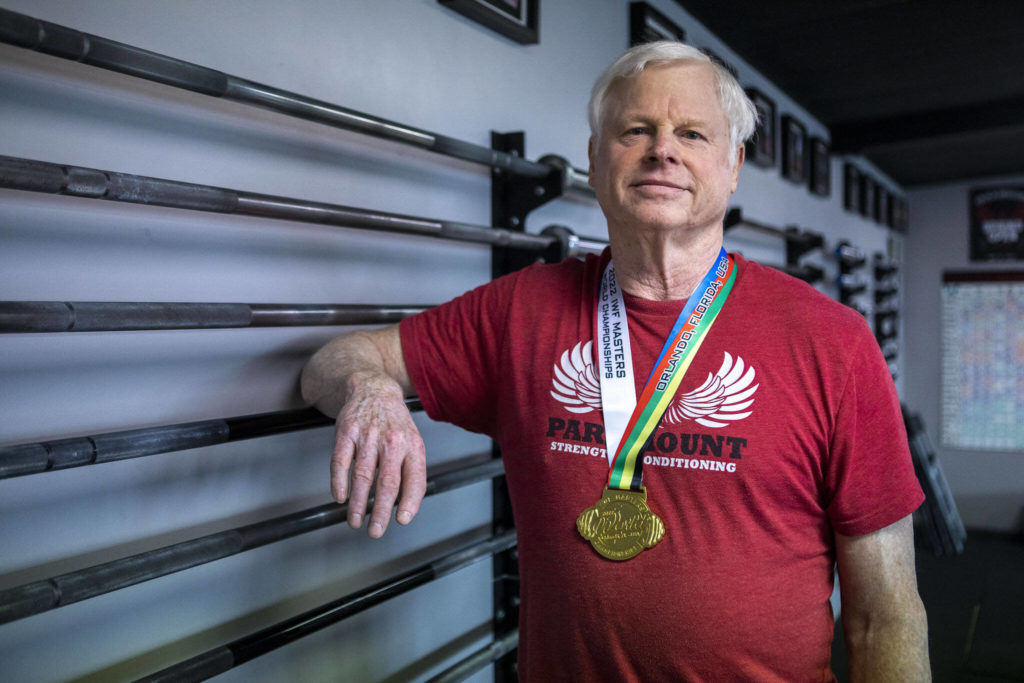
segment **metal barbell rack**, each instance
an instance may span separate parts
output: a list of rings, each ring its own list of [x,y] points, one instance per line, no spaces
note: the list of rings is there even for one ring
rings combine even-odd
[[[435,153],[506,171],[519,176],[538,179],[554,175],[565,178],[563,190],[592,194],[592,190],[581,180],[587,174],[570,166],[560,157],[548,155],[545,162],[532,162],[521,157],[421,129],[235,76],[213,69],[0,8],[0,42],[217,98],[243,103],[283,114],[428,150]]]
[[[242,416],[221,418],[143,428],[0,447],[0,479],[91,465],[214,445],[331,425],[335,422],[312,407]],[[417,398],[406,399],[406,406],[412,411],[422,410],[422,406]]]
[[[200,537],[0,591],[0,624],[7,623],[213,561],[312,531],[342,523],[346,517],[348,504],[329,503],[272,519]],[[483,460],[458,469],[428,476],[426,496],[430,496],[502,475],[502,462],[485,456]]]
[[[218,98],[239,102],[486,166],[532,192],[543,187],[547,200],[572,192],[592,197],[586,174],[551,154],[537,162],[310,98],[107,39],[0,9],[0,42]],[[433,219],[36,160],[0,156],[0,188],[198,211],[267,218],[446,239],[525,251],[545,259],[599,252],[606,244],[567,232],[537,235],[504,228]],[[427,306],[359,304],[301,304],[114,301],[4,301],[0,303],[0,334],[37,334],[393,323]],[[348,506],[333,503],[174,544],[0,591],[0,623],[14,621],[344,521]],[[311,409],[296,409],[0,446],[0,479],[196,448],[330,425],[333,421]],[[515,531],[510,529],[478,544],[369,587],[309,613],[269,627],[213,652],[220,667],[230,651],[232,666],[478,560],[515,549]],[[427,496],[502,475],[501,461],[490,458],[453,470],[430,472]],[[491,645],[443,673],[441,680],[457,680],[516,649],[517,633],[505,633]],[[187,662],[156,675],[176,678],[192,666]],[[410,410],[422,408],[416,399],[407,400]]]
[[[170,683],[184,680],[195,681],[204,680],[220,674],[387,600],[455,572],[479,561],[514,548],[516,544],[515,531],[511,530],[458,550],[427,564],[421,565],[363,589],[208,651],[139,680],[146,683]],[[503,649],[500,644],[494,650],[495,657]],[[462,680],[457,676],[451,680]]]

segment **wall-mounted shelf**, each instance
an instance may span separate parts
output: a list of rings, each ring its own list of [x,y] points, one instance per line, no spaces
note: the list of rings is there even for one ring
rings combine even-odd
[[[851,307],[866,316],[868,312],[862,304],[854,299],[855,296],[867,290],[868,284],[867,276],[863,271],[866,265],[867,259],[863,252],[846,241],[840,241],[835,250],[835,256],[838,267],[837,286],[840,302]]]
[[[874,277],[873,296],[875,304],[874,321],[875,336],[889,365],[890,371],[894,378],[899,375],[899,318],[900,306],[899,265],[886,259],[882,253],[874,253],[872,268]]]
[[[824,240],[821,234],[800,229],[794,225],[783,229],[745,217],[741,208],[737,207],[728,210],[724,220],[724,227],[726,231],[737,228],[743,228],[780,238],[786,243],[786,264],[773,267],[812,284],[824,279],[824,271],[816,266],[799,263],[802,256],[823,246]]]

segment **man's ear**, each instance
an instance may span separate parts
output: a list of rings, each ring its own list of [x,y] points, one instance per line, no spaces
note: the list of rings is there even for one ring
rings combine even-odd
[[[731,188],[731,193],[733,193],[737,190],[739,173],[745,159],[745,144],[740,144],[737,151],[736,160],[734,164]]]
[[[588,147],[587,151],[588,157],[588,184],[592,187],[594,187],[594,165],[595,143],[594,136],[591,136],[588,140]]]

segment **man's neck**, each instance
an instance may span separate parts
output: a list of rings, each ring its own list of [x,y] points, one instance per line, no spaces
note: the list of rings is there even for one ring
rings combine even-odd
[[[663,233],[645,234],[627,234],[619,238],[612,230],[611,235],[612,254],[615,266],[616,280],[625,291],[641,298],[658,301],[680,300],[689,297],[712,266],[719,254],[722,244],[722,231],[719,227],[694,234]]]

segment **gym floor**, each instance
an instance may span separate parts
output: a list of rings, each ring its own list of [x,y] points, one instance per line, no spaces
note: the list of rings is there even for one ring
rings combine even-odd
[[[1019,536],[969,530],[963,555],[953,557],[936,557],[925,544],[917,543],[917,569],[919,590],[928,614],[930,659],[935,683],[999,683],[1024,681],[1024,540]],[[833,653],[833,668],[841,682],[848,681],[846,652],[842,638],[841,625],[837,622]]]

